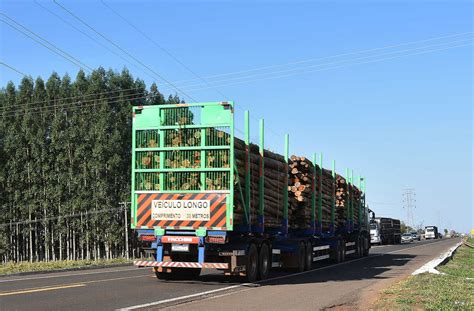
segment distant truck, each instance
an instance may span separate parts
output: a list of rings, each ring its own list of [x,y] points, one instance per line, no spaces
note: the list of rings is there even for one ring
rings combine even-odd
[[[371,244],[401,244],[401,233],[400,220],[391,218],[381,217],[371,219],[370,228]]]
[[[438,239],[439,237],[438,228],[435,226],[426,226],[425,229],[425,239]]]

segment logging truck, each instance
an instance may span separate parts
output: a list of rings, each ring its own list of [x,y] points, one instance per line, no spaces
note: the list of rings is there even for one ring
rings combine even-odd
[[[137,231],[140,240],[148,243],[142,259],[133,262],[138,267],[152,267],[158,279],[196,279],[204,268],[221,270],[227,276],[240,276],[249,282],[267,278],[271,268],[281,267],[302,271],[311,269],[313,263],[321,260],[344,261],[346,256],[368,256],[370,244],[368,209],[365,203],[365,180],[346,169],[345,177],[337,174],[333,160],[331,170],[323,169],[321,153],[313,155],[312,160],[299,156],[289,156],[289,136],[285,134],[283,155],[264,149],[264,119],[259,122],[259,142],[250,143],[249,111],[244,114],[243,140],[235,136],[233,101],[169,105],[133,106],[132,132],[131,227]]]

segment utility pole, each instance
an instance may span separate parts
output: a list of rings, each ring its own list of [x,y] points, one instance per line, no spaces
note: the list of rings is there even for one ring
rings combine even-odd
[[[407,227],[411,225],[413,227],[414,220],[413,217],[413,209],[416,208],[416,204],[415,206],[416,201],[415,197],[416,197],[415,189],[413,188],[408,188],[404,190],[403,197],[403,206],[406,212],[407,217],[406,220],[406,225]]]
[[[124,225],[125,241],[125,253],[126,259],[129,259],[129,246],[128,227],[128,223],[127,206],[132,203],[130,202],[120,202],[119,204],[123,206],[124,210],[124,221],[125,227]]]

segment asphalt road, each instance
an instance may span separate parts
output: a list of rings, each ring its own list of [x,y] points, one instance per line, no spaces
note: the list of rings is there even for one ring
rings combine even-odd
[[[158,309],[165,307],[189,310],[205,310],[227,307],[231,309],[282,309],[295,307],[295,303],[301,303],[301,309],[318,309],[336,305],[342,301],[350,303],[356,300],[360,292],[360,288],[367,288],[411,272],[457,243],[459,239],[442,239],[444,240],[424,241],[400,245],[379,246],[371,249],[370,256],[362,259],[350,259],[345,263],[334,265],[322,262],[313,266],[313,271],[295,275],[282,271],[272,272],[270,279],[260,284],[244,284],[228,282],[218,271],[209,271],[197,281],[159,281],[149,268],[123,267],[21,276],[0,277],[0,310],[110,310],[133,307]],[[286,297],[290,290],[295,290],[301,301],[296,300],[294,295]]]

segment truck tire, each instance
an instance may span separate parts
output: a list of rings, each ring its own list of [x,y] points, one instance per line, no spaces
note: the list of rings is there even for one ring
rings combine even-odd
[[[340,240],[341,246],[341,261],[339,262],[344,262],[346,258],[346,249],[345,242],[344,240]]]
[[[361,236],[359,236],[356,245],[356,257],[359,258],[363,256],[363,254],[365,246],[364,238]]]
[[[369,241],[367,238],[363,238],[364,243],[363,256],[365,257],[369,256],[369,251],[370,247],[368,246],[370,246]]]
[[[246,261],[246,277],[245,277],[247,282],[252,283],[256,281],[257,280],[258,272],[258,251],[256,246],[253,242],[249,247],[247,256]]]
[[[312,268],[313,258],[313,249],[312,244],[311,242],[307,242],[306,245],[306,254],[305,259],[306,257],[305,266],[305,271],[307,271],[311,269]]]
[[[159,280],[194,280],[198,278],[201,272],[201,268],[173,268],[170,273],[163,272],[159,272],[155,271],[155,274]]]
[[[331,254],[330,252],[331,260],[335,263],[340,263],[342,260],[341,244],[340,240],[337,240],[335,248],[331,249]]]
[[[269,246],[265,243],[263,243],[260,249],[259,258],[258,257],[259,262],[258,271],[258,279],[261,280],[267,279],[269,273],[272,260],[271,259],[270,250]]]
[[[300,242],[297,255],[297,272],[301,272],[305,271],[306,263],[306,258],[305,253],[306,255],[306,246],[304,242]]]

